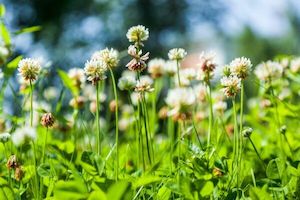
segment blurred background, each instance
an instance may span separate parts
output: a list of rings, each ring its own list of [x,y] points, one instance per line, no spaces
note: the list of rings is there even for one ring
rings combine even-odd
[[[20,54],[33,57],[41,57],[46,61],[51,61],[54,67],[68,69],[74,67],[83,67],[85,62],[89,58],[93,51],[98,50],[107,46],[115,48],[121,51],[126,49],[129,44],[125,36],[129,27],[139,24],[145,25],[150,31],[150,38],[145,44],[146,50],[151,52],[151,57],[158,57],[167,58],[167,53],[170,48],[183,47],[192,55],[197,55],[203,50],[215,50],[222,65],[235,57],[243,55],[249,57],[255,65],[262,60],[270,59],[279,54],[299,54],[300,48],[300,0],[294,0],[2,0],[6,7],[6,22],[11,31],[24,27],[39,25],[42,26],[42,30],[35,33],[20,35],[14,38],[15,50]]]

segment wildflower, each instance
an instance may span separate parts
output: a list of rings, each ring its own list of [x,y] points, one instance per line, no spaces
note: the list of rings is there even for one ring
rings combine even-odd
[[[232,75],[236,75],[237,76],[243,80],[244,79],[248,76],[250,71],[251,71],[252,64],[250,60],[250,59],[243,57],[239,58],[237,58],[233,60],[230,64],[230,68]]]
[[[216,167],[214,167],[212,172],[214,176],[218,177],[222,177],[223,176],[223,172],[221,171],[222,170]]]
[[[105,48],[105,49],[98,51],[93,54],[91,58],[93,60],[100,60],[104,62],[107,66],[109,68],[115,68],[118,64],[119,61],[118,56],[118,51],[112,48],[111,49]]]
[[[10,53],[8,48],[5,46],[4,47],[1,43],[0,50],[0,65],[4,64],[7,60],[8,57]]]
[[[204,102],[205,102],[207,95],[207,87],[203,84],[198,84],[197,86],[196,84],[194,91],[195,89],[196,96],[199,101]]]
[[[37,135],[36,132],[36,130],[34,128],[26,126],[24,126],[24,127],[16,129],[14,133],[12,135],[12,142],[17,146],[18,146],[29,140],[35,140]]]
[[[86,75],[88,80],[92,82],[93,85],[95,85],[99,82],[98,81],[104,80],[106,78],[105,73],[107,70],[107,65],[101,60],[97,60],[93,59],[88,61],[85,63],[85,69],[84,67],[85,75]]]
[[[192,81],[196,79],[196,70],[193,68],[184,68],[186,69],[182,69],[180,73],[181,73],[181,77],[190,81]]]
[[[136,85],[136,81],[134,77],[128,76],[124,76],[120,78],[118,82],[118,86],[120,89],[121,90],[130,90],[134,89],[135,85]]]
[[[59,95],[58,91],[56,87],[49,87],[45,89],[43,93],[43,96],[46,98],[44,99],[50,100],[54,99]]]
[[[1,133],[0,136],[0,142],[5,143],[9,141],[11,137],[12,136],[8,133]]]
[[[223,114],[227,107],[227,103],[223,101],[220,101],[216,102],[213,106],[213,108],[217,113],[222,114]]]
[[[84,70],[79,68],[73,68],[69,70],[68,73],[69,78],[73,81],[75,87],[80,88],[81,84],[85,82],[85,77]]]
[[[85,98],[81,96],[77,96],[77,97],[72,98],[69,103],[70,106],[76,109],[79,109],[83,107],[85,102]]]
[[[300,71],[300,57],[298,57],[292,60],[291,61],[290,68],[292,72],[296,73]]]
[[[185,120],[190,118],[191,116],[192,109],[196,100],[196,98],[194,94],[192,89],[188,88],[176,88],[169,91],[166,100],[165,100],[170,109],[169,115],[173,116],[173,119],[177,121],[178,120]]]
[[[109,107],[109,108],[111,112],[115,112],[116,108],[116,102],[117,101],[113,100],[111,102],[110,100]]]
[[[38,60],[29,58],[24,58],[26,59],[23,59],[19,62],[18,67],[19,74],[22,76],[23,80],[27,81],[32,82],[36,80],[38,75],[40,72],[41,68],[40,64]]]
[[[129,117],[131,118],[121,118],[119,121],[118,126],[121,131],[126,131],[128,128],[132,123],[133,122],[134,122],[133,118]]]
[[[20,164],[18,161],[17,157],[15,156],[17,155],[11,155],[8,160],[6,165],[9,170],[14,169],[16,169]]]
[[[151,92],[155,89],[153,87],[152,89],[153,80],[148,76],[144,76],[140,77],[140,80],[138,80],[135,87],[135,91],[140,93],[147,92]]]
[[[254,74],[260,79],[264,81],[268,81],[276,79],[281,77],[283,73],[283,69],[282,64],[281,66],[278,62],[268,61],[267,62],[259,64],[256,68]]]
[[[46,127],[47,128],[52,127],[54,124],[55,120],[52,114],[50,113],[47,113],[43,114],[43,115],[41,119],[41,122],[42,126]]]
[[[159,119],[165,119],[169,116],[168,115],[169,110],[167,106],[165,106],[161,108],[158,113]]]
[[[135,42],[135,44],[140,45],[142,45],[142,41],[146,41],[149,37],[149,33],[148,28],[142,25],[138,25],[130,28],[127,33],[126,36],[128,38],[129,42]]]
[[[230,65],[229,67],[229,65],[225,65],[223,68],[223,75],[227,77],[231,75]]]
[[[184,58],[187,54],[187,52],[182,48],[173,48],[175,49],[171,49],[168,53],[168,56],[170,60],[179,61],[184,59]]]
[[[145,69],[146,67],[146,62],[149,58],[149,52],[145,53],[147,54],[142,55],[142,50],[137,51],[137,49],[134,45],[130,45],[128,48],[128,54],[134,58],[125,66],[130,70],[133,71],[141,71]]]
[[[164,72],[171,77],[173,77],[177,72],[177,70],[176,61],[167,61],[165,64]]]
[[[215,54],[211,52],[207,53],[203,52],[200,55],[199,60],[200,74],[199,73],[198,78],[207,82],[212,78],[213,74],[214,71],[217,65],[215,61]]]
[[[236,95],[239,91],[241,87],[241,79],[234,75],[227,77],[223,77],[221,80],[221,84],[223,87],[222,91],[224,92],[225,96],[230,97],[235,97]]]
[[[148,71],[154,79],[157,78],[161,77],[164,73],[165,60],[164,62],[164,60],[159,58],[155,58],[155,59],[150,60],[148,64]]]

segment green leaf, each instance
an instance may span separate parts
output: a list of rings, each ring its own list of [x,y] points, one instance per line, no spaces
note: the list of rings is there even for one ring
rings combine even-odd
[[[3,199],[4,200],[13,200],[15,199],[13,190],[10,188],[6,180],[1,178],[0,181],[0,194],[1,200]]]
[[[281,159],[277,158],[272,160],[268,163],[268,165],[266,170],[266,174],[268,178],[273,179],[281,179],[284,171],[285,169],[285,164]]]
[[[214,189],[214,185],[211,181],[207,181],[202,188],[200,192],[200,195],[203,197],[208,196],[212,193]]]
[[[5,10],[6,12],[5,6],[2,4],[0,4],[0,17],[3,17],[5,14]]]
[[[128,187],[129,183],[124,181],[120,181],[116,183],[109,188],[107,194],[107,199],[119,200],[124,199],[122,198],[126,191]]]
[[[86,186],[85,188],[85,184],[80,181],[58,181],[54,189],[54,199],[60,200],[63,198],[64,200],[68,200],[85,199],[88,197],[88,192]]]
[[[38,176],[45,177],[49,177],[51,176],[50,165],[45,163],[43,164],[41,164],[37,169],[37,173],[40,175]]]
[[[26,33],[30,33],[40,31],[42,27],[40,26],[31,26],[33,27],[29,27],[21,29],[15,32],[16,35]]]
[[[0,22],[0,32],[2,37],[5,44],[5,45],[10,46],[11,42],[11,40],[9,32],[3,22]]]
[[[93,191],[90,195],[88,199],[89,200],[99,200],[99,199],[103,200],[107,200],[107,196],[106,195],[103,191]]]
[[[272,199],[270,195],[263,189],[258,188],[254,187],[253,186],[250,190],[250,196],[252,200],[270,200]]]
[[[19,56],[15,58],[7,64],[6,68],[4,68],[4,75],[8,78],[13,75],[14,72],[18,66],[18,64],[23,57],[21,56]]]
[[[133,186],[135,189],[140,187],[143,186],[153,183],[161,181],[161,178],[156,176],[147,175],[142,177],[141,177],[134,181]]]
[[[69,89],[71,92],[73,96],[78,96],[79,94],[79,90],[77,88],[73,83],[72,79],[70,79],[66,72],[65,72],[62,70],[58,70],[58,72],[57,70],[58,74],[60,77],[65,87]]]
[[[164,186],[160,188],[157,194],[157,199],[164,200],[168,200],[170,199],[171,191],[170,189]]]

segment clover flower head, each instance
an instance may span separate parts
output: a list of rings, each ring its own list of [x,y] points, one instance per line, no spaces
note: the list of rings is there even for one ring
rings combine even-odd
[[[123,76],[119,79],[118,84],[118,88],[119,86],[120,90],[130,90],[134,89],[136,85],[136,81],[134,77],[130,76]]]
[[[282,76],[283,72],[283,68],[281,64],[277,62],[272,61],[268,61],[263,63],[262,63],[257,66],[254,72],[256,76],[260,79],[264,81],[268,81],[280,78]]]
[[[213,106],[213,108],[216,112],[220,114],[224,113],[224,112],[227,108],[227,103],[224,101],[217,101]]]
[[[250,71],[251,71],[252,64],[250,60],[250,59],[244,57],[240,57],[233,60],[230,64],[230,68],[232,75],[235,75],[242,79],[244,79],[248,76]]]
[[[0,142],[5,143],[9,141],[11,137],[11,135],[10,134],[6,132],[7,133],[1,133],[0,136]]]
[[[7,59],[10,53],[8,48],[5,46],[1,44],[0,45],[0,65],[1,65],[6,62]]]
[[[174,48],[170,50],[169,49],[168,56],[170,60],[173,60],[178,61],[182,60],[186,57],[187,53],[183,48]]]
[[[235,75],[232,75],[228,77],[223,77],[221,80],[221,84],[223,87],[222,91],[223,91],[226,97],[235,97],[236,95],[239,91],[241,87],[241,79],[239,78]]]
[[[47,113],[43,114],[43,115],[41,119],[41,122],[42,126],[46,127],[47,128],[52,127],[54,125],[55,119],[53,115],[51,114],[53,113]]]
[[[145,75],[143,76],[141,76],[139,80],[137,82],[135,87],[135,91],[139,93],[147,92],[151,92],[155,89],[152,87],[153,81],[149,76]]]
[[[93,85],[96,85],[98,81],[104,80],[106,78],[105,73],[107,70],[107,66],[105,62],[101,60],[100,60],[93,59],[88,61],[85,63],[85,67],[84,69],[86,77],[87,75],[87,80],[91,81]]]
[[[135,42],[137,44],[141,45],[142,43],[142,41],[146,41],[149,37],[149,29],[142,25],[138,25],[130,28],[127,33],[126,36],[128,38],[129,42]]]
[[[174,120],[185,120],[190,118],[192,109],[196,101],[196,97],[194,94],[193,90],[190,88],[179,87],[181,88],[176,88],[169,90],[168,94],[165,100],[170,109],[169,114],[169,115],[173,117]]]
[[[71,80],[74,81],[74,85],[78,87],[80,87],[83,82],[84,84],[85,80],[85,73],[83,69],[79,68],[72,68],[68,71],[68,75]]]
[[[118,57],[119,55],[118,51],[112,48],[109,49],[107,48],[104,49],[99,51],[97,51],[92,55],[91,59],[94,60],[101,60],[110,68],[114,68],[118,65],[119,61]]]
[[[36,59],[28,58],[24,58],[26,59],[23,59],[19,62],[18,67],[19,74],[23,79],[26,82],[32,82],[36,80],[40,72],[41,68],[40,62]]]
[[[155,58],[151,60],[150,60],[148,64],[148,71],[154,79],[157,78],[161,77],[164,73],[165,62],[166,61],[160,58]]]
[[[212,73],[215,69],[217,65],[215,61],[215,58],[216,54],[212,52],[201,52],[200,56],[199,57],[199,61],[198,65],[199,65],[201,71],[205,73]]]
[[[203,84],[199,84],[195,86],[195,90],[197,99],[202,102],[205,102],[207,95],[207,87]]]
[[[134,58],[125,66],[130,70],[133,71],[141,71],[145,69],[146,67],[146,62],[149,58],[149,52],[145,53],[147,54],[142,55],[142,50],[140,50],[138,51],[136,47],[134,45],[130,45],[128,48],[128,54]]]
[[[36,129],[33,128],[28,126],[24,126],[24,127],[16,129],[14,133],[13,133],[11,138],[13,143],[17,146],[21,145],[22,144],[27,141],[31,140],[35,140],[37,135],[36,133]]]
[[[291,71],[295,73],[299,72],[300,70],[300,57],[298,57],[296,58],[292,60],[291,59],[290,67]]]
[[[169,61],[171,60],[168,61],[165,63],[164,72],[168,75],[172,77],[173,76],[177,73],[177,70],[176,61]]]

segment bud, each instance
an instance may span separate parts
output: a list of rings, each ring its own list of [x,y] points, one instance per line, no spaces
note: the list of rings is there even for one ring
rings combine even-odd
[[[12,136],[8,133],[1,133],[0,136],[0,142],[4,143],[8,142],[11,137]]]
[[[254,130],[250,127],[246,127],[243,131],[242,134],[243,132],[244,137],[250,137],[253,131]]]
[[[15,178],[17,181],[21,181],[24,175],[24,171],[23,171],[21,166],[20,166],[16,168],[15,171]]]
[[[281,134],[285,134],[287,129],[286,125],[284,125],[279,128],[281,129],[279,129]]]
[[[220,177],[223,176],[223,172],[218,168],[215,167],[213,170],[213,172],[212,172],[214,176]]]

